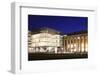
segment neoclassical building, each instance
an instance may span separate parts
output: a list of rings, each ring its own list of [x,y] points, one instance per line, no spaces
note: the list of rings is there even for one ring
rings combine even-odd
[[[69,34],[66,35],[68,36],[63,36],[63,40],[62,38],[63,42],[63,48],[64,48],[66,52],[71,52],[71,53],[75,52],[73,53],[77,52],[78,54],[78,52],[83,53],[87,53],[88,51],[88,35],[87,31],[82,31],[78,32],[74,32]]]

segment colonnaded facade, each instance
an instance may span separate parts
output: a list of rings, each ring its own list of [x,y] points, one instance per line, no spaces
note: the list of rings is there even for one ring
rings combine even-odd
[[[76,32],[68,34],[67,36],[63,36],[63,40],[62,38],[63,43],[63,47],[67,53],[68,52],[73,53],[74,52],[87,53],[88,51],[88,36],[87,31],[79,31],[81,32]]]

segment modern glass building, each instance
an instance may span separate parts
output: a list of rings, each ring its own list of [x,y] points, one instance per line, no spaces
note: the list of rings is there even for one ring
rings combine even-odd
[[[29,37],[28,35],[29,39],[29,44],[28,42],[29,48],[29,52],[45,52],[49,53],[47,52],[51,53],[49,52],[57,53],[57,48],[62,46],[62,35],[61,37],[60,32],[57,31],[49,28],[41,28],[41,29],[31,32],[31,37],[30,35],[30,31],[29,33]]]

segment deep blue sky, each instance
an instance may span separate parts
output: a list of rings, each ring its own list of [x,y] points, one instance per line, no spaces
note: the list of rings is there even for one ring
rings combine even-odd
[[[66,16],[54,16],[40,15],[28,15],[28,30],[32,31],[36,29],[43,28],[41,27],[46,27],[58,30],[59,32],[60,30],[60,32],[65,34],[74,32],[87,30],[88,26],[88,18],[86,17],[80,17]]]

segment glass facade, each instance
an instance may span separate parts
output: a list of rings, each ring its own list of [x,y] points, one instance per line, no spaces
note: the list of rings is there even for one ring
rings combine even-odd
[[[54,32],[53,34],[51,31],[43,30],[44,31],[39,32],[41,33],[31,34],[31,36],[29,36],[29,42],[30,42],[32,43],[28,43],[29,47],[28,46],[29,52],[46,52],[49,53],[47,52],[51,53],[49,52],[57,53],[57,48],[60,47],[61,47],[62,43],[62,39],[60,34],[59,36],[59,34]]]
[[[46,46],[51,46],[55,47],[60,46],[60,35],[54,35],[47,33],[41,33],[33,35],[32,36],[32,42],[31,46],[33,47]]]

